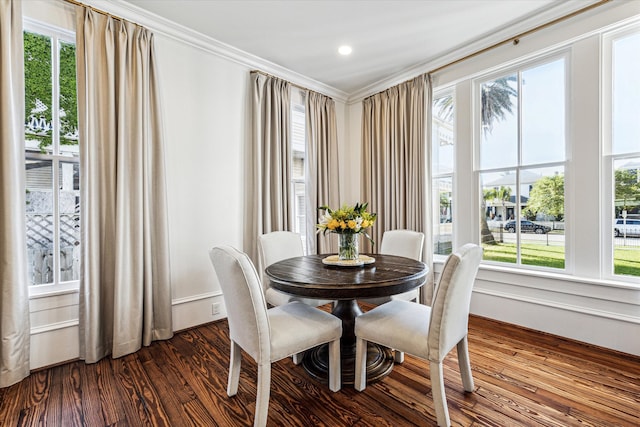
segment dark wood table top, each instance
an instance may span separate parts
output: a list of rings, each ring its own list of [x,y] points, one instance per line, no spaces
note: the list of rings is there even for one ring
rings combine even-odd
[[[322,259],[330,255],[323,254],[299,257],[282,260],[267,267],[265,271],[271,282],[272,287],[283,292],[303,297],[323,299],[341,300],[388,296],[398,294],[412,290],[422,285],[429,270],[426,264],[412,259],[398,256],[376,254],[371,256],[376,259],[374,263],[358,267],[333,266],[323,264]]]

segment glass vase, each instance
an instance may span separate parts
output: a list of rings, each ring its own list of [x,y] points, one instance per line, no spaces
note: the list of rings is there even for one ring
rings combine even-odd
[[[358,234],[354,233],[343,233],[339,235],[339,250],[338,254],[339,260],[357,260],[359,256],[358,245]]]

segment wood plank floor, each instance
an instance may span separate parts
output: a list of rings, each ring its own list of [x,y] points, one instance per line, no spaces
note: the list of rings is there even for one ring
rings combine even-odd
[[[229,352],[228,326],[225,320],[175,334],[171,340],[155,343],[134,354],[116,360],[106,359],[90,366],[78,361],[35,372],[19,384],[0,390],[0,426],[248,426],[252,424],[256,393],[256,365],[249,357],[244,358],[238,394],[232,398],[225,396]],[[471,316],[469,331],[470,356],[476,387],[473,393],[463,392],[454,350],[445,360],[445,382],[452,424],[462,426],[640,426],[640,358],[611,351],[482,318]],[[348,385],[336,394],[309,377],[288,358],[273,365],[268,426],[393,426],[436,425],[427,363],[407,355],[404,364],[395,366],[390,376],[359,393]]]

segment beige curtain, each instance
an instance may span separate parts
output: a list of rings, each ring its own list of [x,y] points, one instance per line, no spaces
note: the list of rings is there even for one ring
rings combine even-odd
[[[339,188],[339,170],[338,143],[335,104],[334,100],[324,95],[313,92],[307,92],[305,101],[307,146],[306,155],[307,179],[306,198],[305,202],[307,223],[307,243],[308,253],[337,253],[337,240],[330,233],[325,236],[315,233],[319,206],[327,205],[333,208],[337,208],[341,202]]]
[[[77,43],[78,91],[82,192],[82,262],[80,288],[80,357],[88,362],[94,362],[109,354],[119,357],[133,352],[157,339],[166,339],[172,336],[171,296],[169,266],[168,231],[162,129],[159,106],[153,36],[148,30],[80,6],[77,10]]]
[[[0,0],[0,205],[0,387],[6,387],[20,381],[29,374],[30,335],[26,246],[25,203],[24,90],[23,40],[21,2],[17,0]]]
[[[425,233],[425,242],[424,261],[432,268],[432,243],[430,157],[428,146],[431,100],[431,83],[429,75],[422,75],[412,80],[401,84],[363,100],[362,142],[362,167],[363,201],[369,201],[370,211],[378,213],[378,220],[372,231],[372,237],[377,244],[381,241],[384,231],[395,229],[409,229]],[[422,288],[422,302],[430,304],[433,291],[432,274],[427,284]],[[365,248],[369,244],[365,241]]]
[[[244,251],[257,263],[257,236],[271,231],[292,231],[293,215],[290,205],[291,170],[290,115],[291,117],[290,87],[289,83],[280,79],[257,72],[251,72],[253,134],[249,160],[246,200],[246,232],[244,238]]]

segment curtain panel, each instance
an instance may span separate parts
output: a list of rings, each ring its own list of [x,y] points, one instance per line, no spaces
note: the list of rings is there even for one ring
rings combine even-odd
[[[77,6],[77,70],[82,192],[82,261],[80,284],[80,357],[90,363],[110,354],[117,357],[132,353],[158,339],[169,339],[172,335],[171,296],[169,265],[168,230],[163,137],[157,85],[156,63],[152,33],[135,24],[104,15],[89,8]]]
[[[283,80],[257,72],[251,72],[252,136],[248,162],[248,176],[245,203],[247,207],[245,221],[244,250],[257,266],[257,236],[274,231],[291,231],[294,219],[290,204],[291,172],[291,161],[290,157],[291,147],[291,92],[290,84]]]
[[[24,120],[24,80],[22,16],[21,0],[0,0],[0,205],[0,387],[6,387],[16,383],[29,375],[30,331],[28,293],[26,227]]]
[[[424,262],[432,269],[432,243],[430,157],[429,143],[430,132],[431,80],[429,75],[421,75],[412,80],[393,87],[363,100],[362,141],[362,185],[363,201],[369,201],[370,211],[379,215],[371,234],[377,245],[381,242],[384,231],[396,229],[406,229],[423,232],[425,236]],[[421,302],[430,304],[433,293],[433,275],[430,274],[427,283],[421,290]],[[368,241],[364,241],[365,251],[371,250]]]
[[[339,168],[338,143],[335,104],[334,100],[324,95],[313,92],[307,92],[305,99],[307,150],[307,158],[305,163],[307,170],[305,174],[307,183],[306,194],[307,243],[308,253],[336,253],[338,249],[338,241],[329,234],[325,236],[316,232],[316,225],[318,217],[318,207],[326,205],[336,209],[340,205]]]

